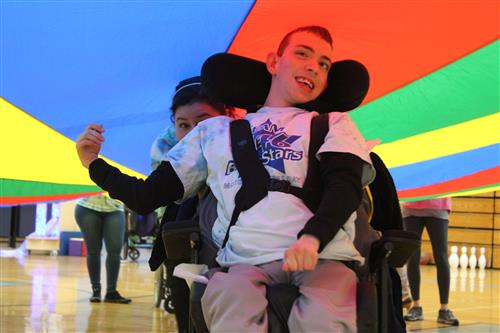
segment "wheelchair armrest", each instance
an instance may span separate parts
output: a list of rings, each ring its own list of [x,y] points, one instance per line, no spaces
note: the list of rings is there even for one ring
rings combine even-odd
[[[174,232],[181,232],[184,230],[189,230],[194,229],[199,230],[199,224],[197,220],[181,220],[179,221],[171,221],[164,224],[162,229],[163,231]]]
[[[402,267],[415,252],[420,248],[421,242],[420,238],[416,233],[402,230],[388,230],[383,233],[381,238],[373,243],[372,246],[369,261],[370,272],[374,272],[380,265],[385,258],[389,267]]]
[[[183,220],[181,221],[177,221],[167,222],[162,228],[162,237],[164,244],[166,255],[168,259],[175,260],[191,259],[194,250],[196,250],[200,247],[199,240],[199,225],[197,220]]]

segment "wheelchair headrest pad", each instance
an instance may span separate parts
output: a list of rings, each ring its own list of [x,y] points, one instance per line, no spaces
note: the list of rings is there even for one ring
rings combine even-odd
[[[253,109],[257,106],[263,105],[270,89],[271,81],[271,76],[266,67],[265,63],[252,59],[228,53],[218,53],[208,58],[202,66],[201,77],[203,88],[209,96],[224,104],[245,109]],[[333,111],[343,112],[352,110],[361,104],[368,91],[369,85],[369,75],[365,66],[354,60],[344,60],[333,63],[328,76],[328,85],[324,92],[315,100],[308,103],[296,106],[309,111],[316,111],[320,113],[325,113]]]

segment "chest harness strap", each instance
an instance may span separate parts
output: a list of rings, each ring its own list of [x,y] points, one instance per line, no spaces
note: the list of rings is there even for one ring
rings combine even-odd
[[[322,191],[321,176],[319,172],[319,162],[315,156],[322,144],[329,129],[328,114],[323,114],[313,118],[311,122],[308,167],[307,173],[303,188],[294,186],[285,180],[271,179],[269,174],[260,160],[255,146],[250,125],[248,121],[243,119],[232,121],[230,125],[231,147],[234,163],[242,181],[242,185],[235,197],[235,206],[221,249],[225,246],[229,238],[229,230],[237,221],[240,213],[250,208],[261,200],[267,195],[268,191],[276,191],[291,194],[303,200],[311,211],[315,211],[319,205]]]

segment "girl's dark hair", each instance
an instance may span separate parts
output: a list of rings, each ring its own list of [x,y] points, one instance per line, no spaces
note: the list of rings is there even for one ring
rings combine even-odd
[[[216,102],[205,93],[202,88],[201,84],[201,80],[199,76],[195,76],[181,81],[179,83],[176,87],[174,95],[172,99],[172,104],[170,108],[174,116],[178,107],[192,104],[198,102],[202,102],[207,103],[213,107],[217,111],[222,115],[226,115],[226,108],[224,104]]]

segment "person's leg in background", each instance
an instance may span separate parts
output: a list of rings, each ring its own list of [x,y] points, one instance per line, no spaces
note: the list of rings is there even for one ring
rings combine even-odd
[[[413,305],[404,317],[405,320],[412,321],[423,320],[423,312],[419,302],[420,298],[419,291],[420,293],[420,259],[421,251],[419,250],[410,258],[407,264],[407,271],[410,288],[413,299]],[[409,216],[403,219],[404,230],[411,231],[416,233],[421,236],[424,228],[424,222],[422,218],[423,217]]]
[[[105,302],[122,303],[130,303],[132,299],[125,298],[120,295],[117,290],[117,283],[120,267],[120,253],[123,242],[125,229],[125,214],[121,211],[116,211],[112,212],[104,213],[103,224],[103,236],[107,252],[106,263],[107,286],[106,291]]]
[[[399,275],[401,280],[402,292],[402,301],[403,307],[407,309],[408,311],[411,307],[413,302],[411,294],[411,292],[408,279],[407,269],[407,265],[402,266],[396,269]]]
[[[450,287],[450,268],[448,258],[448,220],[431,217],[426,217],[426,227],[432,246],[434,259],[435,259],[437,271],[437,279],[440,297],[440,308],[438,316],[438,322],[439,322],[451,325],[459,325],[459,321],[448,308],[449,293]]]
[[[101,256],[103,232],[102,228],[103,224],[102,218],[99,212],[77,205],[76,204],[75,213],[75,219],[83,235],[87,249],[87,256],[86,260],[88,272],[92,287],[93,294],[89,301],[94,302],[101,302],[101,284],[100,280],[101,268]]]

